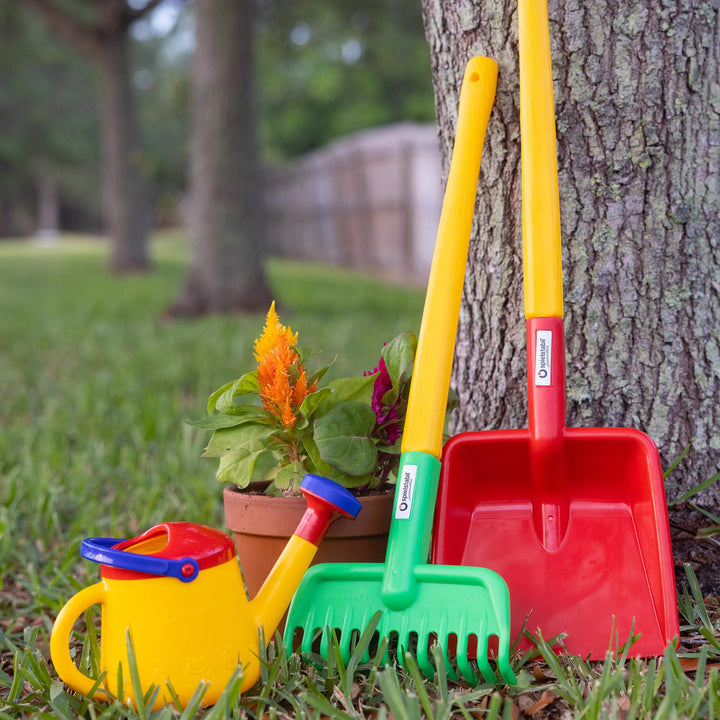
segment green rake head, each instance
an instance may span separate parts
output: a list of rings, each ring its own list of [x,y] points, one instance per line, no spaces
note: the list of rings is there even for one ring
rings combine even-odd
[[[411,609],[391,610],[383,600],[382,593],[385,565],[372,563],[354,564],[339,563],[314,566],[305,575],[290,607],[285,632],[288,644],[302,630],[302,639],[295,649],[306,655],[314,651],[326,656],[328,649],[328,630],[335,632],[343,661],[347,663],[359,638],[380,610],[380,617],[375,631],[379,637],[390,639],[382,662],[390,662],[392,653],[401,660],[406,650],[413,653],[421,671],[431,679],[435,673],[432,661],[432,645],[437,644],[441,649],[448,678],[476,685],[478,681],[515,683],[509,657],[509,626],[510,608],[507,586],[499,575],[487,569],[420,564],[413,567],[417,590]],[[491,649],[496,655],[497,675],[489,659]],[[370,661],[370,651],[366,648],[362,661]]]

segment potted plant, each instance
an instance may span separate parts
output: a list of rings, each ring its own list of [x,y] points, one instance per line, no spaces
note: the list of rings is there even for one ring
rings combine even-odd
[[[235,536],[241,565],[249,592],[254,595],[298,523],[306,505],[297,488],[306,473],[322,474],[353,490],[364,506],[356,521],[337,520],[321,546],[315,562],[349,560],[383,562],[393,500],[392,486],[399,461],[401,439],[417,340],[412,332],[400,333],[382,348],[377,369],[359,376],[322,382],[330,366],[297,344],[298,335],[280,322],[273,302],[268,312],[264,329],[253,345],[256,368],[219,388],[208,398],[208,416],[192,425],[213,431],[203,456],[218,459],[217,479],[230,484],[224,490],[226,524]]]

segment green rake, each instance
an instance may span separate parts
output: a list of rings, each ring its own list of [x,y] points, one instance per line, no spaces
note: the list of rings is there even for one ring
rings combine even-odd
[[[301,653],[311,653],[319,636],[321,654],[327,654],[330,631],[334,632],[344,662],[348,662],[354,645],[369,623],[377,620],[376,636],[388,639],[384,660],[388,661],[393,651],[402,662],[402,651],[412,651],[422,672],[431,679],[436,670],[431,659],[433,644],[440,646],[449,678],[475,684],[479,679],[471,661],[475,660],[484,680],[495,683],[498,679],[487,656],[494,651],[499,672],[506,682],[515,683],[509,659],[510,605],[507,585],[497,573],[483,568],[427,564],[442,448],[442,434],[483,142],[494,97],[498,65],[488,58],[474,57],[467,64],[461,91],[456,137],[431,270],[407,410],[393,514],[385,563],[333,563],[314,566],[305,575],[290,606],[285,633],[289,653],[294,649],[292,639],[302,630]],[[366,648],[363,660],[370,659]]]

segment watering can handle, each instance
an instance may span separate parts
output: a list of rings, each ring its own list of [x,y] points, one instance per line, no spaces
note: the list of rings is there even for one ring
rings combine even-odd
[[[188,583],[192,581],[199,575],[199,566],[196,560],[188,557],[179,559],[162,558],[126,551],[113,549],[114,546],[122,542],[122,539],[93,537],[83,540],[81,546],[81,554],[83,558],[97,562],[107,566],[152,575],[172,577]]]
[[[335,519],[342,517],[354,519],[361,509],[361,502],[345,488],[325,477],[307,473],[300,485],[300,489],[307,499],[307,507],[299,524],[255,597],[250,604],[257,624],[263,626],[265,637],[270,639],[287,609],[295,592],[315,555],[318,545]]]
[[[81,672],[74,663],[69,652],[70,635],[76,619],[87,609],[95,604],[103,604],[106,592],[104,583],[100,582],[83,589],[71,598],[61,610],[56,619],[51,632],[50,645],[51,658],[56,671],[61,678],[68,686],[85,695],[107,701],[107,695],[104,690],[98,687],[99,682]]]

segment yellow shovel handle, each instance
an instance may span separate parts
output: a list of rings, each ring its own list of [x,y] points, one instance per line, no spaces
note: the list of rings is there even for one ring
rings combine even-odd
[[[432,263],[410,392],[402,443],[402,452],[410,450],[426,452],[441,458],[443,428],[454,352],[455,340],[474,210],[479,170],[486,129],[494,99],[497,76],[497,64],[487,57],[474,57],[467,64],[461,88],[456,135]]]
[[[563,306],[559,197],[557,167],[554,105],[547,7],[546,0],[519,0],[520,115],[522,152],[522,208],[525,317],[563,317]]]

